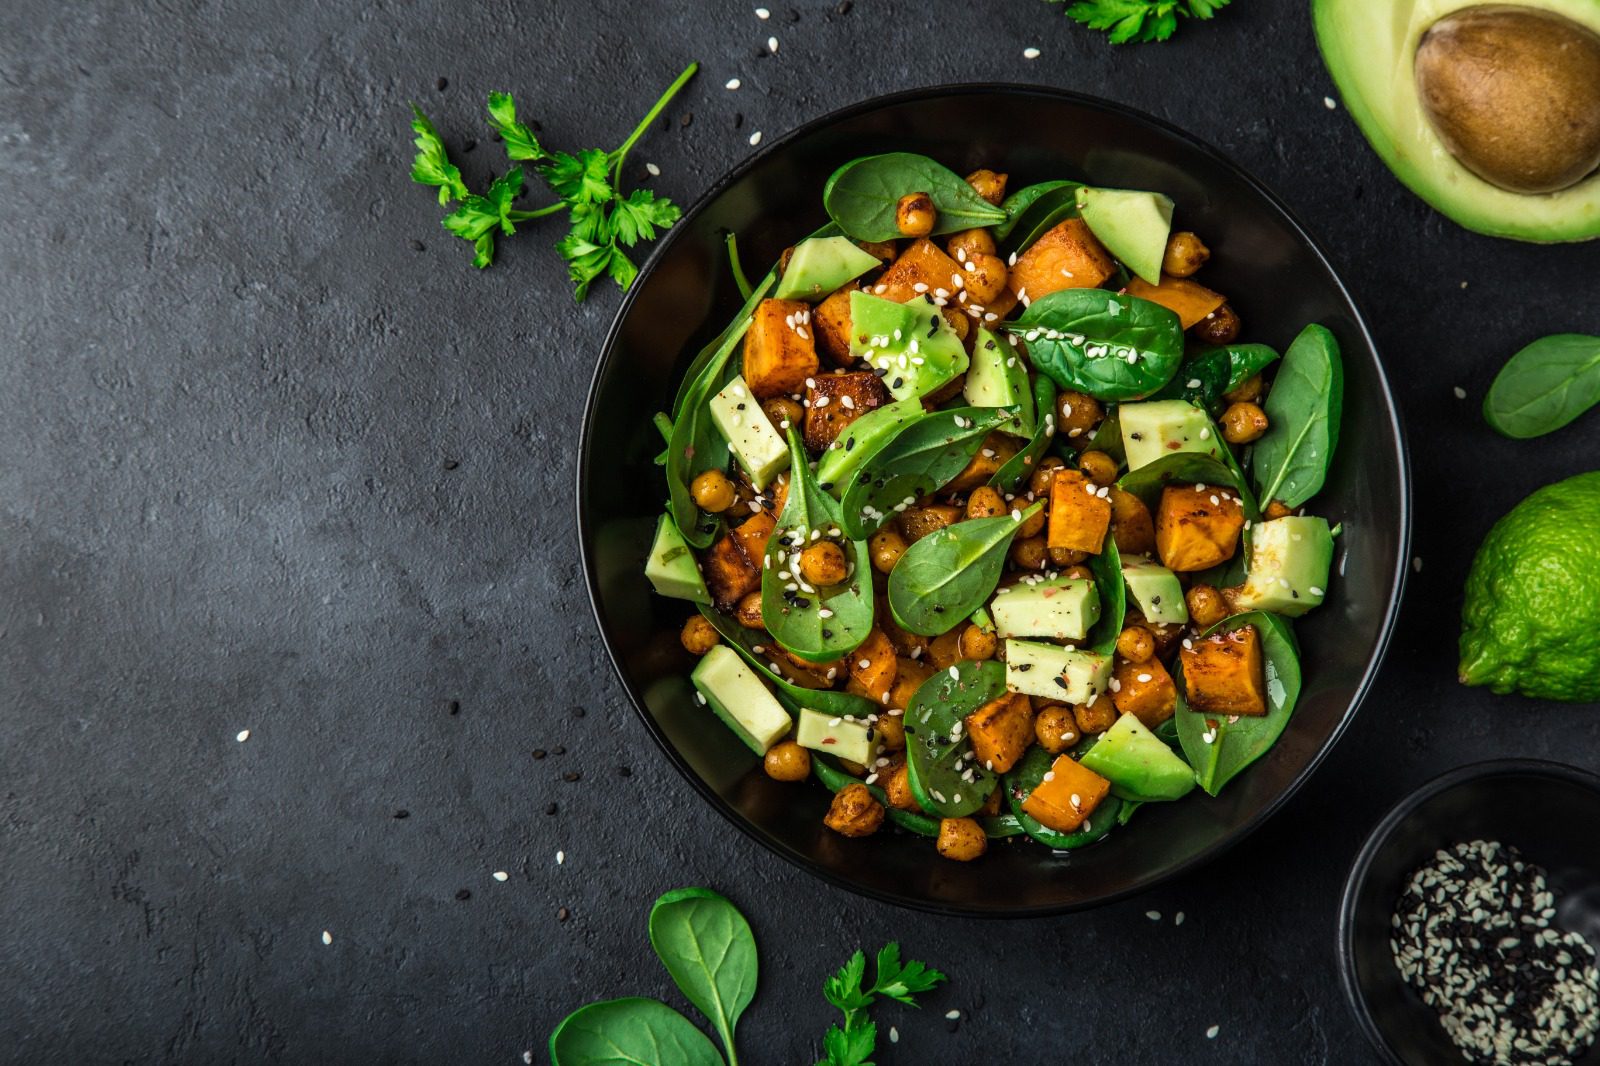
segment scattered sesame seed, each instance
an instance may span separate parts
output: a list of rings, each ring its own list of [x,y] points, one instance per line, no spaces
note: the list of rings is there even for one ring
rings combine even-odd
[[[556,853],[555,860],[558,865],[564,864],[565,855],[563,850],[558,850]]]
[[[1415,556],[1412,561],[1412,567],[1415,572],[1420,573],[1423,567],[1423,563],[1420,556]]]
[[[761,142],[762,135],[761,131],[756,131],[750,135],[748,142],[752,147],[757,145]]]
[[[761,7],[757,7],[754,12],[757,18],[764,21],[770,18],[770,12],[767,8]]]
[[[1175,914],[1174,923],[1175,926],[1181,926],[1184,922],[1185,918],[1185,914],[1182,910]]]
[[[1325,96],[1323,101],[1325,108],[1331,111],[1337,109],[1337,102],[1331,97]]]
[[[652,176],[659,176],[661,172],[659,166],[653,163],[646,163],[646,171]]]
[[[889,1033],[889,1038],[891,1043],[898,1043],[899,1036],[897,1027],[891,1026]]]
[[[324,945],[331,945],[333,942],[333,937],[330,931],[324,930],[321,935],[321,938]]]
[[[946,1013],[945,1018],[948,1020],[958,1020],[961,1016],[961,1012],[957,1009],[952,1009]]]
[[[735,77],[728,80],[725,84],[725,89],[732,91],[740,88],[742,83],[739,78]]]
[[[249,739],[250,735],[250,729],[245,729],[240,731],[236,735],[236,741],[239,743],[243,743]]]
[[[1220,1027],[1217,1025],[1212,1025],[1207,1029],[1205,1034],[1207,1039],[1215,1039],[1218,1035],[1220,1031]]]
[[[1159,921],[1161,918],[1161,913],[1156,910],[1151,910],[1146,912],[1146,917],[1152,921]]]
[[[778,39],[774,36],[769,36],[766,43],[768,51],[774,54],[778,53],[779,47]]]
[[[1030,60],[1037,59],[1041,53],[1037,47],[1029,47],[1024,49],[1023,54],[1024,58]]]
[[[1467,398],[1467,393],[1465,389],[1459,386],[1453,387],[1453,393],[1458,400],[1463,400]]]
[[[508,872],[501,870],[494,872],[492,875],[495,880],[499,882],[504,882],[508,880],[509,876]]]

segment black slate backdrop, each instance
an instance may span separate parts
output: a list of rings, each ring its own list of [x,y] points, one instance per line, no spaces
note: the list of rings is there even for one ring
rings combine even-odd
[[[1331,951],[1338,886],[1363,834],[1395,797],[1460,762],[1513,753],[1599,766],[1595,708],[1542,705],[1462,689],[1453,680],[1460,584],[1491,521],[1535,487],[1595,466],[1597,415],[1537,443],[1497,439],[1477,408],[1500,361],[1538,334],[1600,330],[1593,294],[1600,246],[1538,248],[1469,235],[1402,190],[1336,108],[1301,3],[1245,1],[1165,44],[1115,49],[1038,0],[782,3],[762,22],[747,4],[117,3],[0,4],[0,369],[0,1059],[13,1063],[520,1062],[568,1011],[591,999],[642,993],[682,1005],[644,939],[647,904],[665,888],[705,883],[731,896],[752,919],[764,964],[760,995],[739,1030],[749,1063],[809,1063],[832,1014],[819,982],[854,949],[894,939],[953,976],[922,1010],[880,1009],[882,1063],[1036,1062],[1359,1063],[1374,1061],[1342,1004]],[[1310,784],[1263,829],[1217,864],[1131,901],[1088,914],[1023,923],[960,921],[901,911],[827,889],[760,849],[709,811],[648,740],[606,662],[580,580],[572,507],[576,429],[594,358],[619,297],[605,285],[574,306],[553,244],[564,228],[553,220],[503,242],[496,266],[474,272],[466,246],[443,233],[431,192],[409,183],[408,99],[426,107],[474,184],[506,165],[481,118],[485,92],[508,88],[556,147],[614,146],[682,66],[698,58],[704,71],[633,154],[628,179],[657,163],[650,187],[687,205],[751,149],[748,143],[869,95],[940,82],[1017,79],[1096,93],[1152,112],[1219,146],[1281,194],[1322,241],[1369,318],[1406,417],[1415,471],[1417,573],[1381,679],[1353,726]]]

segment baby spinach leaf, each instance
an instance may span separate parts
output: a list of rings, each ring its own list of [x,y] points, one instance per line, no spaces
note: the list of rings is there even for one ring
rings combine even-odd
[[[553,1066],[616,1066],[623,1063],[649,1063],[653,1066],[723,1066],[723,1060],[708,1037],[676,1011],[654,999],[629,997],[589,1004],[568,1015],[550,1036],[549,1053]]]
[[[1200,452],[1174,452],[1146,465],[1123,474],[1117,483],[1118,487],[1141,499],[1154,515],[1158,509],[1162,491],[1169,483],[1219,485],[1241,492],[1240,477],[1222,461]],[[1241,507],[1245,498],[1241,494]]]
[[[888,575],[888,604],[896,622],[909,632],[928,636],[941,634],[962,623],[989,599],[998,581],[1011,542],[1024,521],[1044,507],[1039,501],[1018,514],[956,522],[926,535],[910,546]]]
[[[1024,338],[1033,366],[1051,377],[1059,387],[1087,393],[1103,400],[1130,400],[1146,396],[1165,386],[1177,369],[1185,347],[1179,316],[1166,308],[1141,298],[1094,289],[1071,288],[1051,293],[1033,302],[1016,321],[1004,325],[1005,329]]]
[[[1005,212],[982,198],[962,177],[928,157],[910,153],[889,153],[855,159],[836,170],[825,185],[823,198],[828,214],[846,235],[862,241],[890,241],[902,237],[895,215],[900,198],[915,192],[928,192],[938,213],[933,233],[940,234],[993,225],[1005,221]]]
[[[1278,359],[1279,355],[1275,349],[1263,344],[1231,344],[1215,350],[1226,351],[1229,361],[1229,371],[1227,385],[1225,391],[1231,391]]]
[[[1120,465],[1126,464],[1126,456],[1120,428],[1120,416],[1114,404],[1107,412],[1095,429],[1084,449],[1100,451],[1108,455]],[[1069,458],[1069,465],[1076,465],[1076,453]]]
[[[1004,493],[1014,492],[1027,480],[1037,462],[1045,453],[1054,437],[1056,424],[1055,404],[1057,393],[1054,383],[1041,373],[1034,378],[1032,389],[1037,416],[1035,431],[1028,444],[1000,466],[988,484]]]
[[[1540,338],[1515,353],[1497,375],[1484,400],[1483,413],[1490,426],[1507,437],[1525,440],[1559,430],[1600,401],[1600,337],[1567,333]]]
[[[1155,400],[1182,399],[1205,410],[1214,416],[1221,410],[1223,393],[1227,391],[1231,364],[1227,351],[1220,348],[1211,348],[1191,354],[1185,359],[1169,382],[1150,398]]]
[[[1055,850],[1062,851],[1076,849],[1095,842],[1107,835],[1118,822],[1118,817],[1124,801],[1113,795],[1107,795],[1079,830],[1069,834],[1045,826],[1024,811],[1022,806],[1050,769],[1055,757],[1036,745],[1031,747],[1005,777],[1003,787],[1008,806],[1029,837]]]
[[[795,716],[801,708],[810,708],[834,717],[852,717],[865,719],[869,715],[880,712],[880,708],[870,700],[845,691],[805,686],[786,680],[774,666],[776,661],[766,645],[758,641],[768,638],[758,631],[747,629],[736,621],[706,605],[698,604],[700,612],[718,631],[722,638],[771,684],[779,701]]]
[[[1298,649],[1289,622],[1278,615],[1262,612],[1249,612],[1227,618],[1207,629],[1202,636],[1231,631],[1254,624],[1262,642],[1268,712],[1265,716],[1229,716],[1199,713],[1187,706],[1180,658],[1173,671],[1177,692],[1176,729],[1184,757],[1195,769],[1199,785],[1214,797],[1226,783],[1267,751],[1282,733],[1292,713],[1301,688],[1301,673]]]
[[[1005,666],[997,661],[962,661],[928,678],[918,689],[904,715],[909,786],[920,807],[943,818],[966,817],[979,809],[997,785],[997,775],[979,763],[965,732],[964,717],[1006,692]]]
[[[845,534],[854,539],[864,539],[916,500],[943,487],[963,471],[981,447],[986,436],[1018,415],[1017,406],[1000,408],[964,407],[932,412],[904,424],[863,460],[853,481],[844,488],[839,509]]]
[[[705,345],[691,362],[675,396],[671,414],[674,420],[678,419],[692,396],[710,382],[716,381],[716,387],[703,394],[709,396],[720,388],[720,373],[707,375],[706,371],[713,361],[725,366],[728,356],[721,354],[727,345],[730,335],[736,332],[742,336],[756,307],[777,281],[777,273],[774,269],[745,299],[745,303],[730,325],[720,334]]]
[[[1286,351],[1264,405],[1270,428],[1255,444],[1251,456],[1251,471],[1263,505],[1277,499],[1292,509],[1301,506],[1321,489],[1337,444],[1342,403],[1342,367],[1338,344],[1331,331],[1316,323],[1306,326]]]
[[[1121,568],[1120,554],[1112,532],[1108,529],[1101,553],[1090,557],[1088,564],[1094,575],[1095,587],[1101,601],[1101,616],[1088,634],[1087,643],[1096,652],[1109,655],[1114,649],[1123,627],[1126,611],[1126,590]]]
[[[799,555],[806,546],[825,537],[838,542],[843,541],[838,502],[818,488],[796,427],[791,426],[788,432],[792,474],[785,506],[768,541],[762,576],[762,615],[769,634],[791,653],[807,661],[829,662],[853,650],[869,635],[873,624],[874,603],[871,589],[869,552],[864,540],[853,540],[841,545],[854,560],[845,582],[828,589],[816,589],[804,583],[799,572]]]
[[[1008,214],[1007,222],[995,227],[994,236],[999,243],[1002,255],[1025,250],[1047,231],[1065,219],[1078,216],[1077,190],[1082,187],[1079,182],[1049,182],[1043,186],[1031,186],[1015,195],[1021,197],[1035,189],[1043,190],[1025,203],[1020,202],[1013,208],[1009,199],[1006,203]]]
[[[1075,191],[1082,183],[1063,180],[1054,180],[1026,186],[1007,196],[1000,206],[1006,214],[1006,220],[993,226],[992,233],[997,240],[1004,239],[1014,228],[1029,208],[1047,194],[1063,189],[1070,190],[1075,204]]]
[[[666,892],[653,904],[648,921],[648,934],[652,947],[685,997],[709,1019],[719,1035],[730,1066],[738,1066],[734,1035],[738,1020],[755,995],[758,975],[756,944],[747,920],[731,902],[707,888],[689,887]]]

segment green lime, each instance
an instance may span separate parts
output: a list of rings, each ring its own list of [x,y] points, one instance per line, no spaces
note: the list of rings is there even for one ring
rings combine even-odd
[[[1500,694],[1516,691],[1531,697],[1569,701],[1600,701],[1600,472],[1590,472],[1541,488],[1520,503],[1494,525],[1476,555],[1466,583],[1459,677],[1463,684],[1485,686]]]

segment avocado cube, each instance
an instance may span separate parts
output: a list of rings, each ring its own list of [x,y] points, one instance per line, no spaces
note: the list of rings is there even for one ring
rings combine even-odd
[[[718,644],[700,660],[691,675],[691,680],[706,704],[756,755],[762,755],[789,732],[792,724],[790,717],[758,676],[747,666],[739,655],[726,645]]]
[[[1168,455],[1180,452],[1195,452],[1221,459],[1222,453],[1210,419],[1204,411],[1182,399],[1123,403],[1117,410],[1124,450],[1130,472]]]
[[[1194,788],[1197,782],[1194,770],[1136,716],[1125,714],[1114,723],[1082,757],[1082,764],[1110,781],[1112,793],[1126,800],[1147,802],[1177,800]]]
[[[869,412],[846,426],[818,463],[816,477],[818,486],[838,497],[865,460],[884,442],[908,422],[926,413],[919,399],[892,401]]]
[[[1189,617],[1182,587],[1174,572],[1143,556],[1128,555],[1121,557],[1122,575],[1127,592],[1147,621],[1160,624],[1183,624],[1188,622]]]
[[[790,458],[786,443],[774,428],[750,390],[743,376],[737,376],[710,399],[708,407],[714,424],[757,491],[763,490],[776,474],[788,467]]]
[[[1146,191],[1099,188],[1084,186],[1076,191],[1079,215],[1099,240],[1133,273],[1152,284],[1159,283],[1161,267],[1171,226],[1174,202],[1163,194]]]
[[[870,722],[847,716],[833,716],[808,708],[801,708],[796,729],[796,741],[800,746],[869,767],[876,757],[879,744],[877,732]]]
[[[1063,833],[1073,833],[1079,829],[1110,791],[1111,782],[1093,770],[1073,759],[1070,755],[1062,754],[1055,759],[1050,770],[1022,804],[1023,811],[1045,826]]]
[[[850,311],[852,323],[851,351],[854,356],[865,361],[877,372],[895,400],[914,399],[934,392],[968,370],[969,360],[961,340],[927,292],[902,304],[861,290],[851,293]]]
[[[997,635],[1003,638],[1024,637],[1041,637],[1064,641],[1081,641],[1099,618],[1101,610],[1100,597],[1092,580],[1058,577],[1013,585],[1000,590],[992,602],[991,611]]]
[[[709,604],[711,597],[693,553],[683,538],[670,514],[663,514],[659,518],[652,546],[646,563],[646,575],[657,593],[664,596]]]
[[[1008,639],[1006,643],[1006,682],[1010,690],[1039,698],[1075,704],[1086,704],[1107,689],[1112,669],[1112,657],[1091,651],[1066,648],[1051,644]]]
[[[1242,505],[1236,493],[1225,485],[1169,485],[1163,489],[1156,519],[1156,543],[1158,555],[1165,566],[1173,571],[1196,571],[1208,569],[1230,559],[1237,550],[1244,523]]]
[[[1031,437],[1036,429],[1036,415],[1025,359],[1012,344],[985,328],[978,328],[963,389],[964,396],[969,405],[984,407],[1020,407],[1019,415],[1001,428],[1004,432],[1023,437]]]
[[[1297,618],[1322,603],[1326,594],[1334,548],[1331,531],[1325,518],[1311,516],[1288,516],[1256,523],[1252,528],[1247,579],[1234,598],[1238,611],[1262,610]]]
[[[1247,625],[1230,632],[1221,632],[1205,638],[1191,640],[1179,651],[1188,704],[1195,711],[1210,714],[1259,716],[1267,714],[1264,663],[1259,633],[1253,625]]]
[[[775,298],[819,300],[861,274],[879,266],[877,258],[859,247],[846,236],[806,238],[793,248],[774,293]]]

